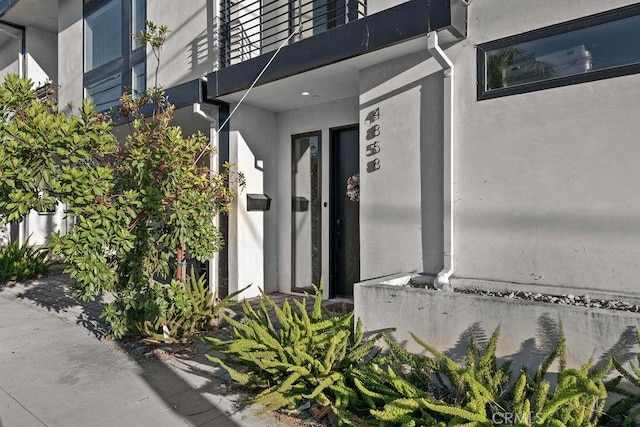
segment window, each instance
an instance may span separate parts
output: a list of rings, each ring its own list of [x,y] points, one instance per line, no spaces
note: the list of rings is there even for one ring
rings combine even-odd
[[[321,192],[322,183],[321,174],[321,131],[312,133],[292,136],[292,279],[292,290],[298,291],[308,289],[311,284],[318,284],[321,277],[321,225],[322,221]]]
[[[618,9],[495,41],[478,46],[478,100],[597,80],[640,72],[640,3],[632,6]]]
[[[118,105],[118,100],[124,91],[143,92],[146,88],[146,80],[145,49],[130,36],[140,32],[144,27],[146,4],[145,0],[85,0],[84,7],[84,85],[85,97],[93,99],[97,110],[102,111]]]

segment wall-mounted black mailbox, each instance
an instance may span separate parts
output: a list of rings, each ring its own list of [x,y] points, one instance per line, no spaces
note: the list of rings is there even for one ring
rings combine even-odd
[[[247,194],[247,211],[266,211],[270,209],[271,199],[268,195],[264,194]]]
[[[296,212],[304,212],[308,211],[309,200],[304,197],[294,197],[293,200],[293,210]]]

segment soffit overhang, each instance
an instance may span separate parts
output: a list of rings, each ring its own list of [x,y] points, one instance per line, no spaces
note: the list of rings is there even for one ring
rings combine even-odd
[[[356,95],[358,90],[358,74],[361,69],[427,48],[426,35],[431,31],[438,31],[442,44],[450,44],[466,37],[466,5],[460,0],[413,0],[335,28],[284,47],[267,68],[245,102],[251,105],[271,111],[278,112]],[[236,103],[271,59],[275,52],[269,52],[262,55],[208,74],[207,97],[212,100]],[[320,86],[319,95],[315,98],[300,99],[300,90],[308,91],[310,85]]]

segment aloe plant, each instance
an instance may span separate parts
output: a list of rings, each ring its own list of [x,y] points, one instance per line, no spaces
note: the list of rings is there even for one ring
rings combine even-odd
[[[286,299],[281,308],[265,294],[259,298],[259,310],[254,310],[248,301],[244,301],[242,306],[247,322],[237,321],[222,313],[222,317],[232,326],[234,337],[227,341],[209,337],[203,338],[214,351],[221,353],[223,357],[207,355],[210,360],[225,369],[234,380],[255,390],[258,394],[250,400],[264,406],[266,411],[284,408],[293,409],[307,400],[323,406],[330,406],[336,414],[349,407],[351,400],[357,398],[356,392],[346,385],[350,371],[365,361],[375,350],[376,337],[364,340],[361,322],[354,325],[353,312],[340,315],[332,314],[322,306],[322,286],[316,290],[312,312],[308,311],[304,301],[294,300],[295,310]],[[275,312],[277,323],[271,320],[269,309]]]
[[[221,311],[234,304],[233,298],[248,288],[246,287],[219,300],[215,294],[209,291],[205,275],[197,278],[193,269],[184,281],[174,280],[166,284],[153,281],[144,292],[137,292],[129,294],[122,294],[112,303],[106,306],[103,315],[112,327],[112,333],[118,339],[127,333],[138,334],[165,342],[175,342],[183,338],[190,337],[211,329],[216,326],[215,322],[219,319]]]
[[[614,358],[613,362],[615,369],[619,375],[606,383],[607,390],[611,393],[619,396],[622,398],[609,407],[603,417],[603,426],[611,426],[634,427],[640,425],[636,420],[640,413],[640,353],[636,353],[636,363],[630,360],[628,368],[625,368],[622,363]],[[636,330],[636,339],[640,345],[640,332]],[[621,381],[626,381],[627,384],[623,386]]]
[[[45,249],[37,249],[30,246],[28,239],[21,245],[16,242],[11,242],[5,246],[0,248],[0,283],[15,281],[22,281],[41,277],[47,274],[52,263],[47,260],[48,251]]]
[[[483,350],[472,337],[468,347],[465,365],[461,366],[445,355],[412,334],[414,338],[431,356],[411,354],[387,339],[391,352],[391,358],[386,371],[379,369],[375,376],[360,379],[358,386],[360,393],[379,400],[372,403],[373,421],[383,425],[413,426],[417,425],[436,426],[489,426],[497,424],[507,424],[525,426],[596,426],[601,415],[607,394],[602,378],[610,371],[612,362],[599,371],[593,370],[591,362],[586,363],[579,370],[566,368],[565,342],[564,335],[555,349],[532,376],[523,369],[515,382],[511,382],[512,372],[508,363],[498,364],[495,354],[500,330],[496,330]],[[546,378],[549,368],[554,361],[559,361],[560,369],[554,389]],[[384,395],[378,390],[385,390]],[[384,398],[388,400],[381,405]]]

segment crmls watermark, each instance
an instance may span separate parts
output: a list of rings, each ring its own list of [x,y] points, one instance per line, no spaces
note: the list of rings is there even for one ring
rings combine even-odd
[[[497,412],[492,414],[492,423],[495,425],[505,425],[528,424],[533,424],[541,422],[542,418],[536,413],[521,414],[509,412]]]

